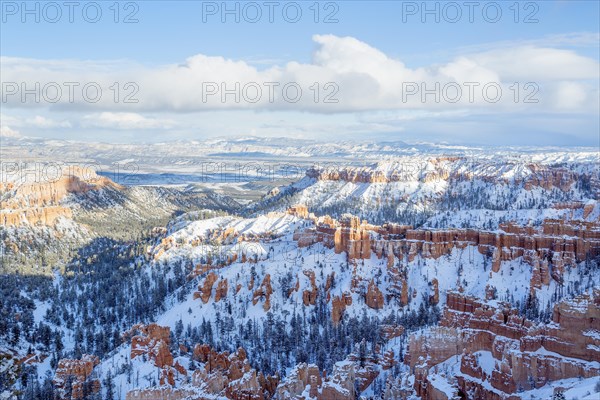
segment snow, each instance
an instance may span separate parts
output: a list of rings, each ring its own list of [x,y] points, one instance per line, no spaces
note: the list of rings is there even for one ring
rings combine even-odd
[[[594,377],[585,379],[574,378],[552,381],[540,388],[536,389],[523,391],[518,394],[522,399],[531,399],[548,400],[552,398],[555,388],[561,387],[567,390],[564,393],[568,400],[576,398],[580,400],[598,400],[600,397],[600,393],[595,390],[595,386],[600,382],[600,377]],[[453,356],[445,361],[430,368],[428,378],[435,388],[447,394],[454,393],[455,389],[456,377],[460,376],[468,380],[475,380],[472,376],[465,375],[460,372],[460,364],[462,356]],[[474,352],[474,354],[483,370],[490,376],[496,362],[491,353],[487,351]],[[490,381],[477,381],[487,389],[502,396],[501,392],[491,386]]]
[[[214,140],[209,142],[116,146],[48,141],[45,147],[36,142],[30,145],[53,158],[58,154],[66,159],[93,158],[102,153],[105,160],[141,165],[139,172],[148,174],[156,185],[198,183],[213,189],[245,191],[247,181],[296,180],[270,199],[293,193],[295,201],[317,207],[341,208],[365,215],[376,215],[384,204],[397,213],[409,210],[424,214],[424,226],[470,226],[497,230],[503,220],[535,225],[547,218],[583,219],[583,210],[551,209],[552,200],[560,197],[580,201],[594,208],[586,219],[599,220],[600,210],[597,201],[588,198],[575,186],[566,191],[536,187],[526,191],[519,182],[535,174],[532,166],[564,165],[572,171],[597,173],[598,149],[497,149],[456,147],[423,143],[399,144],[306,143],[300,148],[279,139],[244,138],[237,140]],[[216,271],[219,278],[229,280],[229,292],[226,300],[214,302],[214,293],[206,305],[189,293],[181,303],[172,296],[167,300],[167,311],[158,316],[157,323],[173,328],[178,320],[196,325],[203,319],[214,321],[217,312],[226,315],[226,303],[232,303],[232,314],[236,321],[265,318],[262,299],[252,306],[253,291],[268,273],[274,289],[271,299],[271,311],[285,315],[291,313],[302,300],[302,292],[310,288],[310,281],[303,271],[314,271],[320,289],[328,276],[335,272],[335,284],[330,295],[338,296],[351,285],[351,274],[346,268],[355,268],[361,281],[346,312],[350,316],[360,316],[364,309],[370,317],[387,312],[366,308],[360,292],[373,279],[385,293],[392,282],[384,262],[375,256],[348,266],[345,254],[336,254],[319,243],[300,250],[292,239],[293,233],[307,222],[286,214],[271,214],[250,218],[227,216],[194,221],[178,218],[168,225],[168,238],[174,244],[170,247],[158,243],[148,250],[155,261],[143,268],[161,268],[161,263],[187,261],[198,263],[214,255],[248,255],[257,259],[257,263],[237,261]],[[431,291],[429,284],[434,277],[439,281],[440,307],[445,304],[447,291],[462,285],[466,294],[484,298],[487,284],[496,287],[500,300],[521,299],[528,295],[532,268],[521,258],[503,262],[500,272],[491,272],[490,262],[472,245],[436,259],[416,257],[414,261],[399,260],[408,267],[409,282],[418,295],[406,309],[415,309]],[[106,357],[97,371],[103,377],[112,369],[118,398],[123,398],[129,389],[149,387],[157,378],[156,368],[140,359],[130,360],[129,347],[124,344]],[[214,157],[288,157],[296,163],[298,174],[292,180],[281,167],[266,177],[258,168],[250,168],[241,176],[234,171],[206,171],[198,154]],[[357,183],[338,181],[319,181],[303,176],[305,168],[314,162],[324,169],[340,169],[327,163],[334,158],[361,172],[379,172],[393,181],[386,183]],[[81,241],[89,239],[92,233],[85,227],[61,216],[54,229],[31,227],[5,230],[8,238],[16,238],[18,233],[35,231],[34,238],[42,246],[44,237],[58,233],[64,238]],[[568,388],[566,395],[584,400],[600,398],[594,390],[598,378],[557,381],[525,394],[547,399],[557,385]],[[139,186],[130,190],[128,206],[113,204],[123,216],[131,216],[146,203],[165,204],[161,194]],[[451,393],[453,381],[460,372],[460,357],[453,357],[436,367],[431,376],[433,385],[444,393]],[[486,202],[477,208],[457,209],[433,215],[446,194],[468,195],[477,191]],[[554,281],[536,292],[541,305],[545,305],[560,288]],[[489,351],[475,353],[483,370],[490,375],[496,362]],[[299,289],[289,297],[282,293],[279,282],[290,273],[292,288],[298,279]],[[218,244],[215,237],[228,229],[251,238],[244,241],[231,237]],[[34,323],[43,321],[49,302],[35,302]],[[73,333],[66,328],[52,325],[63,332],[66,352],[74,347]],[[581,279],[576,267],[564,271],[565,286]],[[49,357],[37,366],[39,377],[51,372]],[[437,160],[450,152],[461,157],[457,161]],[[465,175],[463,183],[449,180],[445,174]],[[80,211],[82,205],[73,199],[67,199],[64,203]],[[600,339],[600,331],[588,330],[583,334],[596,340]],[[252,267],[257,275],[253,290],[248,288]],[[541,348],[535,354],[565,358]],[[123,368],[132,362],[134,374],[128,378]],[[597,270],[588,277],[592,282],[599,282]],[[183,356],[176,359],[184,366],[190,360]],[[192,282],[197,286],[205,278],[201,275]],[[238,283],[242,288],[234,298],[233,292]],[[276,209],[283,206],[274,201]],[[133,185],[144,184],[142,179]]]
[[[495,367],[497,360],[493,356],[491,352],[487,351],[479,351],[474,354],[477,359],[479,365],[486,374],[490,376]]]

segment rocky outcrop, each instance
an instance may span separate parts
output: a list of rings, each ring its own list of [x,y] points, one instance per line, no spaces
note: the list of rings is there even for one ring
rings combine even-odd
[[[319,400],[351,400],[355,399],[355,383],[356,379],[354,363],[347,361],[336,363],[330,376],[323,378],[321,373],[316,365],[303,363],[299,364],[293,368],[284,381],[279,384],[276,391],[276,398],[281,399],[288,399],[299,398],[308,391],[308,395],[312,398]]]
[[[334,296],[332,300],[332,310],[331,314],[334,325],[337,325],[341,320],[344,314],[346,307],[352,304],[352,297],[350,293],[346,292],[339,296]]]
[[[270,298],[273,291],[271,284],[270,274],[266,274],[261,284],[257,290],[253,294],[253,305],[257,304],[260,299],[264,300],[263,307],[265,312],[269,310],[271,306]]]
[[[138,389],[130,391],[126,394],[126,400],[186,400],[192,398],[198,400],[210,400],[211,398],[207,396],[205,397],[200,394],[195,390],[191,389],[187,389],[166,387],[158,387],[154,388]]]
[[[6,210],[0,211],[0,223],[4,226],[17,226],[27,224],[32,225],[36,225],[40,224],[48,226],[53,226],[60,217],[71,219],[72,217],[72,211],[68,208],[60,206],[46,206],[48,207],[25,208]]]
[[[173,366],[173,357],[169,349],[170,339],[170,328],[153,324],[145,325],[139,324],[132,327],[129,331],[124,334],[125,338],[131,337],[131,359],[141,356],[147,356],[153,362],[156,367],[161,368]]]
[[[228,286],[228,282],[227,279],[222,279],[218,281],[217,287],[215,293],[215,302],[219,302],[222,298],[223,299],[227,297]]]
[[[334,235],[334,248],[336,253],[346,252],[349,259],[369,259],[371,256],[371,244],[370,235],[365,222],[361,223],[358,217],[347,215],[340,220],[341,227],[336,228]]]
[[[278,398],[284,399],[285,398],[292,398],[295,396],[300,396],[308,385],[311,385],[311,390],[313,397],[315,394],[313,388],[318,391],[318,389],[322,384],[321,374],[317,366],[313,364],[300,363],[294,367],[283,382],[279,384],[276,391]]]
[[[194,359],[203,364],[203,368],[196,369],[192,376],[192,386],[203,387],[206,392],[212,395],[223,395],[228,399],[256,399],[260,400],[270,398],[274,392],[278,381],[276,377],[265,376],[251,368],[244,350],[240,347],[233,355],[226,352],[218,352],[206,345],[196,345],[193,354]]]
[[[323,382],[321,393],[317,397],[318,400],[351,400],[356,398],[355,383],[356,379],[355,370],[355,365],[350,362],[341,362],[335,364],[330,379]]]
[[[109,179],[98,175],[92,170],[75,166],[63,167],[56,165],[48,168],[52,169],[26,171],[21,175],[13,177],[14,181],[0,183],[0,193],[3,199],[0,203],[0,223],[4,226],[17,226],[25,224],[33,225],[40,224],[50,226],[55,224],[59,217],[72,218],[72,209],[60,204],[69,194],[83,194],[89,191],[101,190],[105,188],[111,188],[121,190],[121,186],[116,184]]]
[[[413,229],[409,226],[386,224],[381,226],[371,225],[352,216],[346,215],[338,221],[328,216],[320,217],[310,217],[314,222],[314,228],[308,228],[295,232],[293,237],[298,243],[299,247],[308,246],[319,242],[339,253],[345,252],[349,261],[369,259],[373,253],[379,258],[386,258],[389,272],[394,278],[393,286],[400,290],[401,304],[408,304],[409,295],[404,276],[394,264],[395,259],[405,259],[411,262],[418,256],[435,259],[452,254],[454,250],[476,251],[490,258],[492,272],[500,273],[502,263],[520,258],[532,267],[531,290],[533,291],[549,284],[553,279],[561,284],[564,267],[568,265],[572,266],[589,258],[600,255],[600,222],[546,219],[539,229],[524,227],[509,223],[501,225],[502,231],[492,232],[464,229],[441,230]],[[439,302],[439,295],[434,295],[437,285],[432,281],[433,294],[431,300]]]
[[[305,306],[314,305],[316,304],[318,293],[318,288],[316,285],[315,275],[314,271],[310,270],[303,270],[304,275],[308,277],[310,285],[310,289],[304,290],[302,294],[303,299],[303,303]]]
[[[86,389],[93,393],[97,393],[100,389],[101,385],[99,379],[91,379],[92,372],[95,366],[99,364],[98,357],[91,355],[83,355],[81,359],[63,359],[59,360],[53,382],[59,394],[59,398],[69,400],[82,399],[84,396],[84,385],[88,385]],[[67,391],[71,393],[70,398],[67,394]],[[68,386],[71,389],[67,390]]]
[[[127,395],[127,400],[178,399],[210,399],[221,398],[233,400],[242,400],[246,399],[263,400],[272,398],[279,381],[277,377],[265,376],[251,367],[247,358],[246,353],[242,348],[231,354],[227,352],[218,352],[207,345],[197,344],[194,348],[192,357],[196,362],[200,363],[200,367],[194,370],[189,380],[185,380],[183,385],[177,388],[169,387],[163,387],[131,390]],[[176,363],[174,369],[183,374],[187,374],[185,368]],[[170,370],[162,369],[168,374]]]
[[[214,272],[210,272],[204,280],[203,284],[198,286],[199,291],[193,294],[194,299],[200,298],[204,304],[208,303],[208,302],[211,297],[213,284],[217,281],[218,277]]]
[[[365,302],[367,306],[373,309],[382,309],[384,306],[384,299],[383,294],[377,286],[373,280],[370,281],[365,297]]]
[[[415,372],[414,388],[418,395],[425,399],[439,398],[429,379],[430,368],[453,356],[461,356],[460,373],[455,387],[464,393],[475,393],[477,399],[487,399],[520,398],[514,393],[541,387],[552,381],[577,377],[592,377],[600,374],[600,350],[600,317],[599,292],[595,296],[583,295],[573,300],[559,303],[555,306],[552,324],[535,324],[518,315],[517,311],[504,304],[499,307],[489,305],[484,301],[452,292],[447,295],[447,305],[439,326],[424,334],[411,336],[405,361]],[[490,374],[484,371],[474,357],[474,352],[488,351],[497,363]],[[498,392],[504,396],[498,398]]]
[[[290,207],[286,212],[288,214],[301,218],[305,219],[309,218],[308,206],[301,204]]]
[[[381,326],[382,335],[386,340],[390,340],[400,336],[403,334],[405,330],[403,326],[399,325],[398,325],[385,324]]]
[[[429,301],[432,305],[437,305],[439,302],[439,283],[437,279],[438,278],[434,278],[431,283],[432,293],[430,296]]]
[[[378,169],[378,166],[364,167],[323,168],[315,167],[308,169],[305,176],[320,181],[341,181],[355,183],[365,183],[416,182],[426,183],[437,181],[470,181],[477,177],[485,182],[494,182],[498,184],[510,184],[522,186],[529,191],[536,187],[548,190],[556,188],[562,191],[568,191],[576,181],[581,180],[593,181],[595,186],[597,178],[588,174],[561,167],[530,163],[523,165],[523,176],[509,178],[504,176],[502,166],[510,165],[509,161],[504,160],[500,163],[457,156],[450,156],[446,157],[438,156],[420,160],[413,160],[397,163],[392,168]]]
[[[136,324],[128,331],[123,334],[124,340],[131,340],[131,348],[130,355],[132,359],[142,356],[149,360],[155,367],[159,368],[159,385],[175,385],[175,378],[180,374],[186,375],[187,373],[183,367],[179,364],[174,362],[173,356],[169,348],[170,342],[170,328],[153,324]]]

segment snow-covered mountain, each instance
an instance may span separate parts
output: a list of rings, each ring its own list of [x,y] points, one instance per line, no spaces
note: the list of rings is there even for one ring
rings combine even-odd
[[[260,201],[250,206],[250,211],[258,214],[267,211],[284,209],[296,203],[306,204],[318,213],[338,216],[349,211],[377,223],[389,221],[433,227],[473,227],[495,229],[500,222],[515,221],[524,224],[531,222],[538,224],[546,218],[556,218],[568,212],[569,203],[583,204],[600,196],[600,177],[597,152],[582,153],[522,154],[515,155],[501,154],[480,155],[476,157],[450,156],[445,157],[424,155],[405,157],[395,161],[381,162],[362,167],[350,167],[341,165],[310,168],[301,180],[290,185],[274,189]]]
[[[250,138],[193,143],[114,145],[45,142],[46,148],[35,147],[35,139],[11,139],[11,168],[4,168],[0,188],[3,264],[0,285],[0,393],[7,398],[38,399],[367,399],[513,399],[548,398],[563,392],[567,398],[594,399],[600,391],[600,218],[598,153],[587,149],[493,149],[398,143],[333,144]],[[33,174],[19,174],[24,157],[34,146],[41,166],[60,153],[58,179],[35,179]],[[144,163],[133,186],[111,177],[110,165],[116,160]],[[251,163],[253,170],[230,181],[227,170],[199,169],[205,163]],[[78,147],[88,163],[75,167],[68,160]],[[260,172],[255,163],[288,167]],[[264,195],[253,202],[251,192]]]

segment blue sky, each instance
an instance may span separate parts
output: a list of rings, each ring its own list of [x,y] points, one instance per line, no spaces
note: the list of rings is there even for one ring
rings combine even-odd
[[[598,77],[593,71],[599,62],[599,3],[595,1],[532,1],[475,2],[472,23],[465,2],[427,2],[426,8],[440,7],[439,24],[431,13],[422,22],[423,2],[363,1],[318,2],[319,22],[315,24],[315,1],[297,2],[303,14],[296,24],[285,21],[282,9],[286,2],[276,2],[272,22],[268,22],[268,8],[262,1],[256,2],[263,14],[256,24],[245,21],[240,1],[240,23],[230,14],[224,24],[221,20],[222,2],[180,1],[119,2],[119,23],[114,23],[114,1],[99,2],[103,15],[96,24],[85,21],[80,7],[74,10],[74,23],[68,21],[68,9],[61,7],[62,16],[57,24],[45,21],[40,2],[40,23],[35,22],[33,13],[22,23],[21,2],[2,2],[1,52],[4,82],[43,82],[59,79],[81,82],[119,80],[130,82],[147,75],[139,84],[140,103],[134,106],[101,102],[94,104],[33,104],[7,100],[2,102],[3,131],[22,135],[97,140],[163,140],[228,135],[300,135],[306,137],[350,137],[502,144],[534,144],[544,137],[548,144],[592,145],[598,142],[598,114],[594,109],[598,101]],[[188,71],[197,74],[186,79],[197,84],[198,74],[204,74],[213,82],[253,82],[266,77],[306,82],[304,93],[308,94],[312,76],[321,86],[330,81],[339,84],[339,102],[337,106],[297,104],[207,106],[184,91],[185,82],[173,83],[173,94],[168,102],[153,97],[170,90],[168,83]],[[513,83],[536,82],[541,104],[512,106],[493,103],[478,107],[468,104],[440,106],[427,99],[411,106],[390,97],[395,76],[445,84],[456,79],[473,79],[483,84],[495,79],[504,89],[504,97],[515,94],[507,88]],[[447,21],[455,16],[456,4],[463,15],[454,23]],[[121,22],[132,11],[137,23]],[[326,23],[322,20],[332,12],[337,22]],[[497,4],[503,13],[494,24],[488,21],[496,17]],[[370,94],[371,82],[377,82],[378,94]],[[166,76],[164,86],[149,87],[162,78]],[[365,91],[365,103],[354,100]],[[48,8],[46,17],[54,18],[54,9]],[[214,16],[202,14],[219,7]],[[291,17],[297,6],[287,5]],[[221,79],[217,71],[228,71]],[[505,129],[505,140],[497,137]]]

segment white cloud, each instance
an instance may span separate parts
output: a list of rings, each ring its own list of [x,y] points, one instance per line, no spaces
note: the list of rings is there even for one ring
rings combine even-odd
[[[42,116],[36,115],[35,117],[27,119],[23,125],[30,126],[40,128],[71,128],[71,124],[68,120],[58,121],[48,118]]]
[[[557,103],[556,107],[562,109],[569,110],[578,110],[584,107],[589,100],[589,96],[586,89],[583,85],[576,82],[559,82],[554,89],[556,93],[553,97],[556,99]]]
[[[124,129],[128,130],[147,129],[168,129],[176,125],[174,122],[169,120],[163,120],[145,117],[136,113],[125,113],[103,112],[101,113],[86,115],[82,119],[82,125],[85,127],[96,127],[112,129]]]
[[[600,64],[595,60],[581,56],[570,50],[527,46],[514,48],[499,49],[474,55],[470,58],[478,65],[496,71],[504,81],[517,80],[523,81],[528,79],[537,82],[573,79],[571,80],[592,79],[598,79]]]
[[[1,126],[0,127],[0,137],[11,138],[20,138],[21,134],[17,131],[12,129],[9,126],[3,125]]]
[[[199,54],[188,58],[184,63],[149,67],[122,61],[93,62],[72,60],[36,60],[1,57],[4,82],[27,82],[28,89],[38,82],[79,82],[80,86],[75,88],[73,103],[68,101],[68,88],[64,88],[62,98],[56,104],[29,101],[22,104],[20,96],[8,96],[7,107],[43,107],[72,110],[84,109],[95,113],[83,119],[89,125],[127,129],[166,128],[173,122],[143,117],[139,113],[156,112],[193,112],[211,110],[282,110],[333,113],[410,109],[436,111],[471,109],[495,113],[534,112],[551,113],[576,111],[597,114],[598,104],[597,90],[600,65],[597,60],[579,55],[574,51],[528,44],[471,53],[458,54],[449,62],[412,68],[355,38],[330,35],[315,35],[313,39],[317,46],[310,63],[289,62],[283,66],[273,66],[260,70],[248,62]],[[541,88],[536,95],[537,103],[523,103],[524,92],[516,102],[513,90],[515,81],[523,93],[526,82],[534,82]],[[85,101],[82,90],[84,84],[94,81],[101,85],[102,95],[97,102]],[[487,98],[482,86],[491,82],[499,85],[503,93],[496,103]],[[296,90],[290,90],[286,100],[282,86],[291,82],[300,86],[303,96],[296,102],[291,102]],[[277,83],[271,99],[269,82]],[[423,96],[424,89],[433,90],[437,93]],[[408,89],[417,90],[413,95],[407,95]],[[124,102],[128,96],[137,102]],[[473,81],[479,86],[464,86]],[[214,94],[207,93],[207,89],[217,90]],[[136,86],[126,86],[128,82],[134,82]],[[449,92],[442,91],[447,83]],[[225,95],[224,89],[234,91]],[[569,40],[584,40],[576,37]]]
[[[3,124],[21,128],[39,128],[43,129],[62,128],[71,128],[72,126],[71,122],[67,120],[57,120],[39,115],[35,115],[31,117],[17,117],[9,115],[0,114],[0,118]]]
[[[597,48],[600,44],[600,32],[573,32],[571,33],[551,34],[540,38],[521,40],[510,40],[458,47],[454,50],[462,54],[476,53],[498,49],[502,49],[524,47],[543,47],[550,48],[573,47],[578,47],[582,48],[586,47]]]

